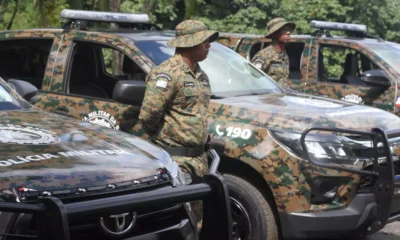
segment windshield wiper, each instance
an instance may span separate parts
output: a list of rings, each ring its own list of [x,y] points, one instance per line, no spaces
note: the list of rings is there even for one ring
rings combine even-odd
[[[269,94],[272,92],[270,91],[265,91],[263,92],[252,92],[244,94],[235,95],[235,97],[245,96],[256,95],[262,95]]]
[[[212,94],[211,97],[211,99],[221,99],[225,98],[225,97]]]

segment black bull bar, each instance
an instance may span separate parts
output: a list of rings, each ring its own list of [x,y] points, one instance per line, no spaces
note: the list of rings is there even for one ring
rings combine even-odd
[[[307,158],[311,164],[321,167],[359,174],[362,176],[368,176],[373,177],[374,181],[373,192],[378,209],[375,214],[375,219],[371,227],[371,232],[375,232],[383,228],[388,223],[400,219],[400,212],[392,213],[392,203],[397,204],[396,198],[400,198],[394,195],[394,189],[400,189],[400,182],[395,175],[393,159],[393,153],[391,148],[391,144],[396,144],[400,136],[400,129],[390,130],[385,131],[380,128],[374,128],[369,131],[360,131],[340,128],[320,127],[311,127],[304,131],[301,136],[300,142]],[[340,133],[357,134],[370,137],[372,139],[374,152],[371,157],[373,158],[372,166],[372,170],[355,169],[340,165],[334,165],[327,163],[319,162],[310,157],[305,141],[307,134],[312,131],[330,131],[334,133]],[[384,163],[380,165],[378,157],[380,156],[384,158]]]
[[[58,198],[54,197],[45,197],[40,199],[40,203],[32,204],[4,202],[0,202],[0,211],[18,213],[35,214],[40,220],[40,225],[38,231],[38,239],[46,240],[50,239],[65,240],[70,240],[70,234],[68,221],[79,219],[82,216],[102,216],[127,212],[144,207],[156,207],[162,205],[175,204],[199,200],[203,200],[203,218],[202,229],[199,235],[199,239],[232,239],[232,224],[227,185],[224,181],[222,176],[216,173],[220,160],[215,150],[211,149],[207,152],[212,161],[210,167],[210,172],[202,178],[202,182],[197,184],[186,185],[170,189],[161,189],[105,198],[65,204]],[[32,236],[27,236],[11,234],[20,238],[24,238],[32,239]],[[0,234],[0,236],[6,236],[10,234]]]

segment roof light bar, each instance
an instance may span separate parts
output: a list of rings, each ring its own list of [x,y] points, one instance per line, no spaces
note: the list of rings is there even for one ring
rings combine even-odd
[[[64,9],[61,13],[61,18],[73,20],[82,20],[102,22],[125,23],[149,23],[149,16],[143,13],[139,14],[112,12],[89,11],[83,10],[76,10]]]
[[[313,28],[323,29],[336,30],[346,31],[357,32],[367,33],[367,29],[366,25],[356,24],[352,24],[333,22],[319,21],[313,20],[312,22],[311,20],[310,27]]]

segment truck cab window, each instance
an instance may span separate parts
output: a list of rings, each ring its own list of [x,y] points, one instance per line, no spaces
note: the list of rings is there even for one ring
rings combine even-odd
[[[5,40],[0,42],[0,55],[2,56],[0,59],[0,77],[7,81],[9,79],[17,79],[29,82],[39,89],[41,89],[47,62],[53,41],[52,39],[15,39],[11,40]]]
[[[69,94],[75,94],[98,98],[111,99],[113,90],[116,84],[120,80],[145,80],[146,74],[130,57],[120,51],[105,45],[77,41],[74,46],[72,63],[69,74],[68,88]]]

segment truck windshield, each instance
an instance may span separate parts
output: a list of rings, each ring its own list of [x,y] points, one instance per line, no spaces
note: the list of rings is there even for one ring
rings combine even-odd
[[[275,93],[282,93],[282,89],[267,75],[257,69],[248,61],[233,51],[216,42],[213,42],[207,59],[201,62],[200,65],[203,71],[208,75],[212,91],[214,96],[225,97],[230,97],[242,95],[253,95]],[[136,46],[152,60],[157,66],[175,54],[175,49],[167,47],[166,41],[136,41]]]
[[[365,44],[368,48],[381,58],[389,65],[398,73],[400,74],[400,44],[392,43],[387,42],[387,43],[382,44],[376,43],[371,43]]]

